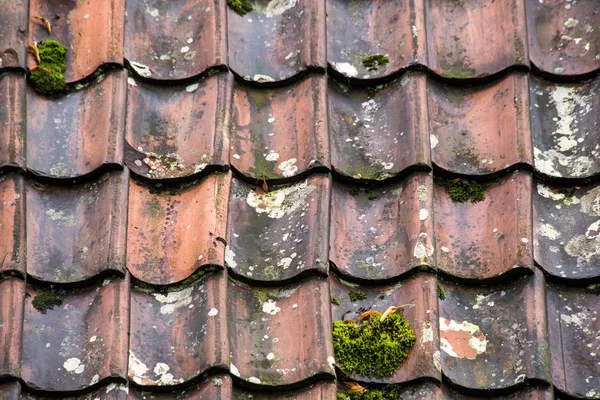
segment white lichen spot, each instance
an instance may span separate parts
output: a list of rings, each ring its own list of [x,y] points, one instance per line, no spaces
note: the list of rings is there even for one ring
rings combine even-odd
[[[274,82],[275,80],[275,79],[267,75],[259,74],[255,74],[253,78],[252,79],[253,81],[261,83],[270,82]]]
[[[246,201],[250,206],[254,208],[257,213],[266,213],[268,217],[277,219],[290,214],[300,209],[306,205],[306,197],[316,188],[310,185],[306,182],[276,190],[273,190],[268,193],[258,194],[251,190],[247,196]]]
[[[426,220],[428,217],[428,210],[426,209],[420,209],[419,212],[419,219],[422,221]]]
[[[335,358],[333,356],[329,356],[327,359],[327,361],[330,367],[334,372],[335,370]]]
[[[63,366],[67,372],[73,372],[77,374],[81,374],[84,371],[85,367],[78,358],[68,358],[63,364]]]
[[[421,339],[421,343],[425,343],[432,342],[433,340],[433,330],[430,322],[423,322],[423,325]]]
[[[276,302],[270,299],[269,298],[262,306],[262,311],[267,314],[271,315],[275,315],[282,310],[277,306]]]
[[[240,155],[236,154],[233,154],[232,157],[238,160],[241,159]]]
[[[294,158],[289,159],[289,160],[281,162],[278,167],[282,172],[283,177],[290,177],[294,175],[295,175],[298,170],[298,166],[295,165],[298,159]]]
[[[232,362],[230,365],[230,373],[235,376],[240,377],[240,374],[238,369]]]
[[[351,64],[346,62],[340,63],[335,63],[334,61],[333,66],[335,67],[338,72],[347,77],[354,77],[358,75],[358,72],[356,68]]]
[[[164,304],[160,310],[161,314],[172,314],[176,308],[181,307],[187,307],[192,301],[192,296],[193,287],[190,287],[177,291],[170,292],[166,295],[154,293],[153,295],[155,299],[159,302]]]
[[[97,374],[95,374],[92,378],[90,382],[90,385],[94,385],[94,384],[98,383],[99,379],[99,375]]]
[[[169,370],[170,368],[167,364],[163,363],[157,363],[153,370],[156,375],[162,375],[166,374]]]
[[[278,266],[284,268],[282,269],[287,269],[291,265],[292,259],[293,258],[287,257],[283,258],[277,263]]]
[[[278,160],[279,158],[279,154],[276,152],[272,150],[267,155],[265,158],[267,161],[274,162]]]
[[[545,223],[540,225],[537,229],[538,233],[542,236],[549,238],[551,240],[555,240],[559,238],[560,236],[560,232],[555,229],[551,224]]]
[[[418,200],[421,201],[426,201],[428,197],[426,185],[419,185],[419,186],[417,189]]]
[[[430,135],[430,145],[431,149],[435,149],[436,147],[439,143],[438,139],[435,135],[431,134]]]
[[[127,81],[129,85],[134,86],[132,87],[137,87],[137,84],[134,78],[132,77],[128,77]]]
[[[218,310],[215,308],[211,308],[208,313],[208,316],[213,317],[211,316],[216,316],[218,314]]]
[[[474,359],[480,354],[485,353],[487,346],[487,340],[477,325],[466,321],[460,322],[450,320],[440,317],[440,346],[442,350],[452,357]]]
[[[266,357],[268,361],[269,360],[273,360],[275,356],[274,357],[274,353],[270,352],[271,353],[268,353]]]
[[[148,7],[150,6],[146,7],[146,12],[151,15],[151,16],[155,18],[159,17],[160,14],[158,9],[153,7]]]
[[[546,198],[549,198],[555,201],[559,201],[564,199],[566,196],[562,193],[555,193],[548,187],[542,184],[538,184],[537,186],[537,190],[538,194]]]
[[[227,247],[226,245],[225,252],[225,261],[226,265],[233,269],[237,268],[237,263],[234,258],[235,258],[235,254],[228,245]]]
[[[449,248],[445,246],[441,246],[441,251],[445,253],[449,253],[450,252]]]
[[[418,36],[418,31],[416,25],[412,25],[412,34],[414,38],[417,38]]]
[[[201,163],[196,166],[194,170],[194,174],[196,174],[202,171],[206,168],[208,164],[206,163]]]
[[[90,343],[92,343],[96,341],[97,340],[97,336],[93,335],[95,336],[92,336],[89,340]]]
[[[286,11],[294,7],[298,0],[271,0],[268,4],[264,12],[267,18],[271,18],[277,15],[280,15]]]
[[[67,226],[71,227],[81,224],[81,219],[65,210],[59,211],[52,209],[47,209],[46,214],[50,220],[59,222]]]
[[[180,51],[181,53],[185,53],[189,52],[190,49],[189,46],[185,46],[181,47]]]
[[[149,67],[140,63],[132,61],[130,63],[131,66],[138,75],[148,78],[152,75],[152,73]]]
[[[569,28],[573,28],[577,26],[579,23],[580,22],[576,19],[572,18],[568,18],[564,23],[565,26]]]
[[[582,196],[580,200],[581,208],[582,212],[592,216],[600,217],[600,185],[590,190],[586,195]]]
[[[129,351],[129,375],[133,377],[133,381],[141,385],[144,375],[148,372],[147,366],[143,363],[136,357],[132,351]]]
[[[248,381],[252,383],[259,384],[261,383],[261,380],[259,378],[252,376],[248,378]]]
[[[189,84],[186,88],[186,91],[189,93],[193,92],[197,90],[199,86],[199,83],[195,83],[190,85]]]
[[[419,233],[418,241],[414,248],[413,255],[417,258],[422,260],[426,257],[430,257],[433,253],[433,247],[430,242],[426,233]]]
[[[573,257],[578,257],[578,266],[584,261],[590,262],[596,259],[600,258],[600,238],[596,232],[596,236],[591,239],[584,235],[578,235],[572,238],[564,247],[567,254]]]
[[[590,225],[587,229],[585,235],[586,239],[595,239],[600,237],[600,220],[598,220]]]
[[[436,350],[433,354],[433,363],[437,370],[441,371],[441,352],[438,350]]]

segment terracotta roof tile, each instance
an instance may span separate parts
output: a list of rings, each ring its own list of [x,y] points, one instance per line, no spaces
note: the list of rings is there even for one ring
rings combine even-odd
[[[416,341],[407,358],[394,375],[388,378],[378,378],[358,376],[352,376],[355,380],[363,382],[402,383],[428,378],[441,381],[439,337],[433,333],[439,331],[437,317],[438,313],[437,290],[435,276],[430,274],[419,274],[400,283],[376,286],[359,285],[343,281],[333,276],[330,280],[331,296],[341,304],[336,305],[334,301],[331,305],[332,320],[357,320],[364,311],[373,310],[382,313],[391,306],[405,305],[403,314],[415,331]],[[352,301],[350,297],[351,292],[363,292],[367,297],[363,300]]]
[[[197,182],[164,188],[156,185],[144,185],[131,180],[129,188],[129,213],[127,243],[128,254],[127,267],[135,278],[151,284],[169,284],[182,281],[200,269],[205,270],[224,266],[224,248],[230,178],[229,174],[213,174]]]
[[[123,40],[125,4],[125,0],[110,0],[100,3],[90,0],[84,0],[76,2],[50,2],[42,0],[29,0],[29,44],[50,39],[56,40],[67,47],[67,68],[65,74],[67,82],[78,81],[90,76],[100,67],[107,64],[119,66],[123,64]],[[50,34],[42,22],[33,17],[38,16],[47,18],[53,28]],[[29,56],[28,68],[36,64],[33,57]]]
[[[161,86],[146,84],[132,77],[128,77],[127,128],[127,149],[126,162],[128,167],[137,174],[148,178],[161,180],[185,177],[226,165],[228,148],[226,138],[226,122],[229,118],[232,78],[230,74],[220,73],[204,79],[183,85]]]
[[[573,84],[553,83],[536,78],[532,78],[530,87],[531,121],[536,170],[549,177],[556,178],[586,178],[600,174],[600,111],[600,79],[591,80]]]
[[[28,182],[25,189],[27,214],[26,218],[27,273],[38,280],[59,283],[72,283],[94,278],[98,275],[113,271],[123,274],[125,270],[125,241],[127,214],[127,193],[128,171],[104,174],[99,180],[76,186],[52,186]],[[14,233],[19,232],[15,226]]]
[[[102,284],[57,294],[64,296],[61,304],[43,311],[34,308],[34,302],[41,291],[49,289],[27,287],[23,327],[22,370],[21,375],[24,382],[30,387],[46,391],[74,391],[88,388],[103,379],[113,377],[125,378],[127,365],[127,328],[129,324],[129,286],[128,279],[116,279],[111,281],[106,279]]]
[[[600,272],[600,213],[598,11],[596,0],[558,2],[471,0],[359,1],[249,0],[254,9],[241,17],[226,0],[131,0],[51,2],[16,0],[0,10],[0,383],[0,398],[40,400],[310,399],[333,400],[353,378],[370,392],[393,385],[403,399],[597,400],[600,376],[597,314]],[[356,318],[369,309],[380,311],[399,305],[417,335],[407,360],[389,377],[349,376],[334,359],[332,321]],[[52,38],[67,45],[67,92],[57,96],[41,96],[32,89],[25,66],[35,67],[26,45]],[[456,191],[462,187],[483,188],[480,201],[457,202]],[[38,310],[42,298],[61,302],[52,309]],[[48,18],[54,29],[50,35],[36,15]],[[350,291],[363,291],[366,299],[351,301]]]
[[[246,349],[242,351],[233,351],[231,355],[230,373],[248,385],[261,386],[289,386],[315,379],[331,379],[334,375],[333,366],[330,362],[333,356],[333,349],[331,337],[324,328],[331,326],[329,290],[326,279],[312,278],[291,285],[274,288],[257,288],[233,281],[229,281],[228,290],[228,314],[231,349]]]
[[[178,80],[196,76],[215,66],[224,65],[226,61],[225,0],[180,0],[165,2],[158,0],[127,0],[126,5],[125,40],[125,57],[133,70],[142,77],[154,80]]]
[[[530,56],[533,64],[544,72],[556,75],[581,75],[600,69],[600,32],[597,28],[600,24],[600,4],[594,0],[585,0],[572,3],[526,1]]]
[[[308,70],[325,68],[326,41],[325,36],[325,1],[298,2],[293,0],[288,1],[269,3],[252,2],[253,10],[245,15],[240,15],[230,7],[227,8],[228,30],[229,67],[239,76],[248,81],[259,83],[267,83],[287,80]]]
[[[433,213],[432,184],[431,175],[424,173],[409,176],[402,183],[362,191],[351,185],[334,184],[332,194],[330,248],[330,260],[338,273],[344,276],[375,281],[395,278],[418,267],[435,267],[432,240],[433,236]]]
[[[461,203],[452,200],[441,185],[434,185],[434,215],[436,239],[436,255],[439,268],[448,274],[462,279],[482,279],[496,277],[523,269],[530,270],[534,269],[532,242],[531,197],[532,184],[530,176],[522,172],[516,172],[500,180],[485,191],[485,200],[476,203],[468,202]]]
[[[429,81],[429,119],[431,136],[432,158],[434,163],[444,169],[458,174],[485,175],[519,164],[532,165],[531,134],[529,119],[529,106],[528,79],[526,75],[518,73],[509,75],[490,84],[467,87],[460,85],[452,85]]]
[[[350,88],[332,81],[329,86],[328,96],[329,108],[329,132],[331,147],[332,166],[335,171],[345,176],[356,179],[373,180],[381,180],[409,169],[431,164],[428,140],[428,127],[426,89],[426,80],[424,74],[409,74],[382,87],[378,86],[369,90]]]
[[[578,188],[551,186],[538,182],[534,189],[533,201],[534,219],[534,250],[536,262],[547,272],[554,276],[571,279],[596,278],[600,276],[600,224],[597,219],[600,215],[600,208],[597,204],[600,200],[600,188],[597,184]]]
[[[465,286],[444,281],[446,297],[440,304],[440,339],[442,366],[443,373],[453,384],[464,388],[481,389],[494,389],[515,387],[531,380],[550,381],[548,344],[547,339],[543,273],[536,271],[532,276],[526,276],[501,286],[483,287]]]
[[[236,179],[232,182],[231,195],[229,208],[228,245],[226,252],[226,262],[232,273],[246,280],[271,283],[287,281],[299,275],[315,273],[326,274],[328,257],[328,230],[330,189],[331,185],[329,177],[324,175],[314,175],[303,181],[289,185],[271,187],[268,193],[264,193],[261,186],[254,187]]]
[[[333,69],[347,78],[369,80],[392,75],[409,66],[420,64],[427,65],[427,55],[424,4],[422,0],[407,2],[388,2],[384,1],[364,2],[349,2],[338,0],[327,0],[328,47],[328,60]],[[389,58],[389,64],[367,68],[362,61],[371,55],[383,54]]]
[[[26,85],[25,80],[21,75],[13,74],[2,74],[0,77],[0,101],[3,105],[0,109],[0,124],[2,134],[0,136],[0,170],[9,167],[23,167],[24,159],[23,161],[24,153],[23,143],[25,136],[26,127],[24,123],[26,110]]]
[[[134,383],[144,386],[153,386],[178,385],[196,378],[211,368],[227,369],[229,365],[229,345],[227,337],[227,306],[226,302],[227,278],[223,272],[210,276],[189,286],[169,292],[147,291],[133,291],[131,297],[131,332],[129,348],[129,377]]]
[[[236,84],[233,97],[233,111],[230,150],[230,163],[236,170],[247,176],[256,178],[277,179],[292,177],[312,168],[329,165],[329,146],[327,134],[326,82],[323,76],[313,75],[298,83],[278,89],[261,89]]]
[[[427,0],[426,5],[427,31],[427,40],[429,52],[429,67],[436,73],[448,79],[460,79],[479,78],[496,73],[514,65],[528,65],[528,57],[524,1],[512,0],[497,2],[486,0],[461,0],[457,1]]]
[[[126,75],[124,71],[107,73],[102,78],[86,87],[74,91],[58,100],[52,99],[38,95],[29,87],[27,94],[27,167],[32,173],[41,177],[66,179],[80,177],[102,168],[121,166],[123,162],[123,135],[125,116],[124,107],[126,96]],[[93,112],[97,108],[104,112]]]

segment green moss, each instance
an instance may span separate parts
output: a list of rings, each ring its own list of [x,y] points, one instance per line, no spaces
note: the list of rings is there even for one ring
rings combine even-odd
[[[330,299],[331,303],[335,305],[340,305],[340,304],[339,300],[334,297],[331,296]]]
[[[33,307],[44,315],[48,309],[52,309],[56,306],[59,306],[63,303],[64,295],[58,291],[42,289],[37,294],[32,301]]]
[[[370,71],[376,70],[388,64],[390,60],[388,56],[383,54],[372,54],[362,59],[362,63],[365,68]]]
[[[444,288],[438,282],[437,287],[437,294],[439,299],[441,300],[445,300],[446,296],[446,294]]]
[[[390,314],[382,323],[380,319],[380,313],[356,325],[350,321],[336,321],[333,325],[333,341],[335,358],[339,366],[344,372],[361,376],[380,377],[388,377],[393,375],[398,368],[406,359],[410,350],[416,341],[416,337],[413,329],[401,313]]]
[[[40,58],[40,62],[37,68],[32,71],[30,75],[30,80],[35,91],[41,94],[51,96],[60,94],[66,92],[67,88],[64,73],[66,69],[66,60],[67,48],[55,40],[47,40],[38,44],[38,49]]]
[[[442,77],[450,79],[466,79],[481,78],[486,76],[489,74],[483,73],[476,75],[476,70],[465,65],[460,61],[458,60],[451,64],[445,61],[441,61],[443,71],[444,71],[441,75]]]
[[[337,400],[402,400],[403,398],[400,394],[400,390],[395,386],[389,385],[381,389],[373,390],[368,390],[363,394],[352,392],[337,392]]]
[[[253,7],[249,0],[227,0],[227,5],[231,8],[237,13],[242,16],[252,11]]]
[[[598,284],[591,284],[587,286],[585,290],[586,292],[591,294],[600,295],[600,284],[596,283]]]
[[[352,302],[354,302],[360,300],[365,300],[367,297],[365,293],[361,291],[350,291],[349,293],[349,297]]]
[[[460,179],[459,180],[445,181],[440,183],[446,190],[452,200],[456,202],[461,202],[461,203],[469,201],[473,203],[479,202],[485,200],[485,192],[489,186],[476,182]]]

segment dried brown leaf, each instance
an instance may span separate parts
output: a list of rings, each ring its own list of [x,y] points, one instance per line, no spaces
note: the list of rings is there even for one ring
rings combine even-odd
[[[403,313],[404,309],[404,307],[412,307],[415,305],[411,304],[404,304],[406,305],[398,306],[391,306],[382,314],[380,318],[380,322],[382,322],[390,315],[397,312]]]
[[[28,48],[28,52],[29,52],[34,55],[35,58],[37,63],[39,64],[41,61],[39,53],[39,51],[36,45],[29,45]]]
[[[367,318],[375,316],[379,313],[378,312],[374,310],[368,310],[370,311],[363,312],[358,318],[359,321],[361,321]]]
[[[366,392],[366,388],[355,382],[344,382],[344,386],[347,388],[348,392],[357,393],[358,393],[362,394]]]
[[[46,18],[42,16],[35,16],[31,17],[43,23],[48,31],[49,34],[51,34],[52,28],[50,21]]]

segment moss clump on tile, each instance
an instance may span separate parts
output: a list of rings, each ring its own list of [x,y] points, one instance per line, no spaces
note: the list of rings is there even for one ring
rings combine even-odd
[[[365,300],[367,297],[365,293],[361,291],[350,291],[349,293],[349,297],[352,302],[354,302],[360,300]]]
[[[242,16],[252,11],[253,7],[249,0],[227,0],[227,5],[237,13]]]
[[[373,71],[378,69],[387,65],[390,61],[388,56],[383,54],[373,54],[366,57],[361,60],[364,67],[369,71]]]
[[[332,296],[330,298],[331,303],[335,305],[340,305],[340,304],[339,300]]]
[[[64,296],[63,294],[59,292],[54,290],[42,289],[37,294],[32,301],[33,307],[41,313],[45,314],[48,309],[52,309],[56,306],[60,306],[63,302]]]
[[[454,179],[456,180],[440,181],[442,185],[453,201],[462,203],[466,202],[470,202],[474,203],[482,201],[485,199],[485,192],[489,186],[478,182],[471,181],[460,179]]]
[[[437,283],[437,294],[439,299],[441,300],[445,300],[446,296],[446,294],[444,288],[440,285],[442,284]]]
[[[364,320],[358,326],[352,321],[336,321],[333,325],[333,340],[335,359],[342,371],[348,374],[381,378],[392,376],[408,356],[410,350],[416,341],[416,337],[413,329],[401,313],[390,314],[384,321],[379,321],[382,314],[378,313]]]
[[[66,60],[67,48],[60,43],[54,40],[47,40],[40,43],[37,47],[39,54],[40,62],[37,68],[30,72],[30,80],[35,91],[38,93],[49,96],[54,96],[66,92],[67,88],[66,82],[64,76],[66,69]]]
[[[367,389],[364,393],[344,391],[345,392],[338,392],[336,398],[338,400],[402,400],[402,396],[400,395],[400,391],[396,386],[389,385],[381,389],[375,389],[371,390]]]

